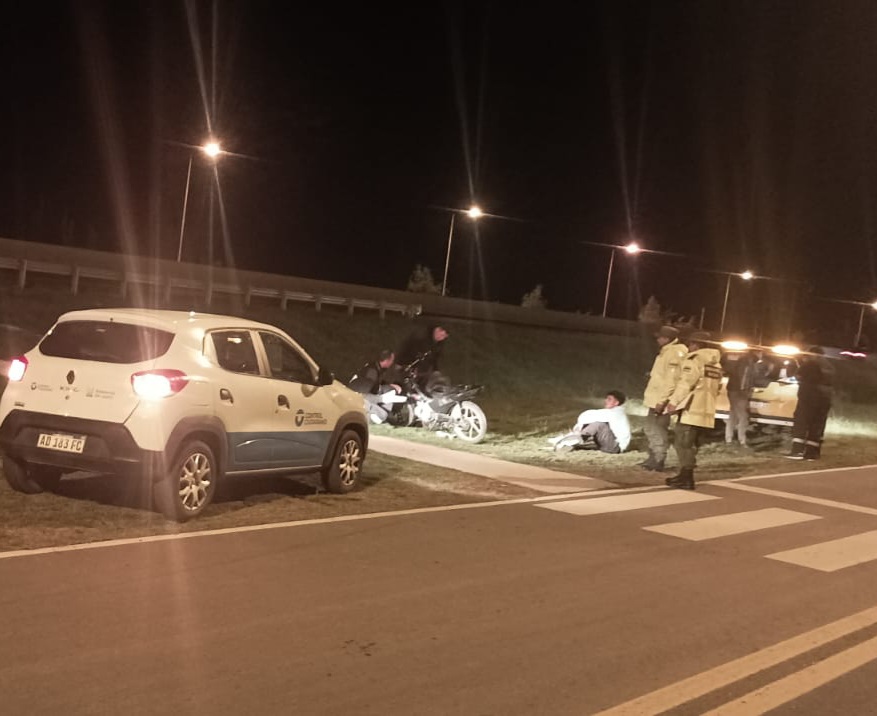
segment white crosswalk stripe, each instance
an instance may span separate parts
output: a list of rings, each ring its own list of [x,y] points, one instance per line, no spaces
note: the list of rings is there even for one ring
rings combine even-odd
[[[769,559],[785,562],[825,572],[833,572],[841,569],[877,559],[877,531],[870,531],[848,537],[816,544],[805,547],[767,555]]]
[[[538,507],[575,515],[594,515],[666,506],[684,503],[691,503],[708,500],[721,499],[715,496],[700,493],[675,490],[661,490],[661,491],[569,500],[539,504]]]
[[[659,524],[642,527],[644,531],[657,533],[695,542],[741,535],[762,530],[785,527],[826,518],[808,513],[779,508],[760,509]],[[654,491],[572,499],[540,503],[536,507],[578,516],[590,516],[691,504],[724,498],[703,493],[674,490],[659,490]],[[762,556],[774,560],[824,572],[832,572],[860,564],[877,560],[877,530]]]
[[[644,527],[645,530],[673,536],[692,541],[699,541],[740,534],[813,520],[822,518],[818,516],[779,508],[768,508],[759,510],[720,515],[672,523]]]

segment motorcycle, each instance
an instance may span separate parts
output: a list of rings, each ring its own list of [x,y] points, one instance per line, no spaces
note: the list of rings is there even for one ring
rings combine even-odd
[[[450,385],[442,378],[430,380],[423,388],[418,380],[416,366],[422,360],[423,356],[404,368],[403,389],[391,411],[388,420],[390,424],[401,427],[420,426],[431,431],[442,432],[472,444],[481,442],[487,433],[487,419],[483,409],[471,399],[484,389],[482,385]]]

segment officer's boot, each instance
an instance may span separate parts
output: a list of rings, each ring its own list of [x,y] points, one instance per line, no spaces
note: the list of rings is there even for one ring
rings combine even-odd
[[[655,462],[655,456],[653,451],[650,447],[648,450],[648,457],[643,461],[638,464],[638,466],[648,470],[652,469]]]
[[[654,461],[652,465],[649,469],[656,472],[663,472],[665,464],[665,457],[658,457],[656,455]]]
[[[681,468],[678,474],[672,477],[665,479],[665,484],[669,487],[680,489],[693,490],[695,489],[694,472],[692,468]]]
[[[796,460],[804,460],[805,442],[802,438],[793,438],[790,453],[784,457]]]

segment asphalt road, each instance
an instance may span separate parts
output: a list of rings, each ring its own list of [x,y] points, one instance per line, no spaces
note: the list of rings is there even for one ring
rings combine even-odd
[[[695,493],[658,489],[448,509],[0,558],[0,712],[6,716],[50,714],[508,714],[677,713],[873,713],[877,687],[877,469],[868,469],[704,485]]]

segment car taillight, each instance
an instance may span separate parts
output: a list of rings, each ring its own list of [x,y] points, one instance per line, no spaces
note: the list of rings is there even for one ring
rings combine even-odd
[[[12,359],[7,370],[7,376],[9,381],[16,382],[21,381],[26,371],[28,364],[27,358],[23,356],[19,356]]]
[[[188,382],[188,377],[182,371],[166,369],[139,372],[132,375],[131,380],[132,388],[138,397],[146,399],[159,399],[168,397],[181,391]]]

